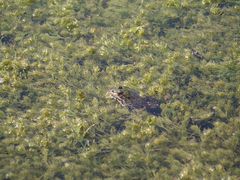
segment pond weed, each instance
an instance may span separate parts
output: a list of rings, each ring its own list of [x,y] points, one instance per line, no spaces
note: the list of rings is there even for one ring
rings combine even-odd
[[[43,178],[48,179],[80,178],[87,179],[102,178],[125,179],[133,178],[152,179],[170,179],[235,178],[239,177],[239,109],[240,88],[239,83],[239,17],[239,3],[235,1],[226,2],[222,0],[182,1],[171,0],[167,1],[116,0],[108,1],[82,1],[31,0],[13,1],[0,1],[0,14],[2,18],[0,25],[0,77],[4,80],[0,85],[0,141],[1,167],[0,178],[16,179],[20,177],[27,179]],[[153,96],[161,101],[162,116],[154,116],[143,111],[130,112],[125,108],[105,98],[106,91],[117,86],[126,86],[144,96]]]

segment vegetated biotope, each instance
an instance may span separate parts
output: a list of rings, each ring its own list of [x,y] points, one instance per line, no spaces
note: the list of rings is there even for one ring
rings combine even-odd
[[[240,1],[233,0],[68,0],[0,0],[0,179],[204,179],[239,179],[240,175],[240,55]],[[112,99],[106,98],[106,91],[121,86],[138,93],[140,97],[151,97],[160,101],[161,114],[157,116],[142,109],[130,111]]]

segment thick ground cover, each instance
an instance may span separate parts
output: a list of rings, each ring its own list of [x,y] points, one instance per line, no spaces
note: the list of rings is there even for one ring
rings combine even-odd
[[[240,102],[240,2],[233,0],[181,0],[67,0],[0,0],[0,179],[61,179],[80,178],[91,179],[95,178],[124,179],[198,179],[207,178],[214,179],[227,178],[236,179],[240,177]],[[119,104],[104,97],[109,88],[125,86],[145,96],[151,96],[161,101],[161,116],[155,116],[143,111],[130,112]]]

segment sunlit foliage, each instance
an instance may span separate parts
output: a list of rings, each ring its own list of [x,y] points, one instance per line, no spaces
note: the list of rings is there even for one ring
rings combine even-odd
[[[132,179],[237,179],[240,175],[240,108],[239,104],[240,94],[240,38],[239,34],[240,24],[240,2],[233,0],[181,0],[66,0],[0,0],[0,149],[0,179],[72,179],[92,179],[97,178]],[[143,111],[130,112],[113,101],[105,98],[105,94],[108,89],[120,86],[125,86],[146,96],[153,96],[161,101],[162,114],[158,117]]]

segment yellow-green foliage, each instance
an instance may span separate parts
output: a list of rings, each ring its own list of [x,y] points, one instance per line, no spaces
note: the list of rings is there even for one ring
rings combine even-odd
[[[166,0],[70,0],[66,1],[60,0],[0,0],[0,168],[0,179],[143,179],[236,179],[240,177],[240,126],[239,121],[240,105],[240,67],[239,14],[240,2],[233,0],[228,1],[218,0]],[[161,116],[154,116],[143,110],[129,112],[127,108],[122,107],[113,101],[104,97],[109,88],[125,86],[144,96],[152,96],[161,102]]]

